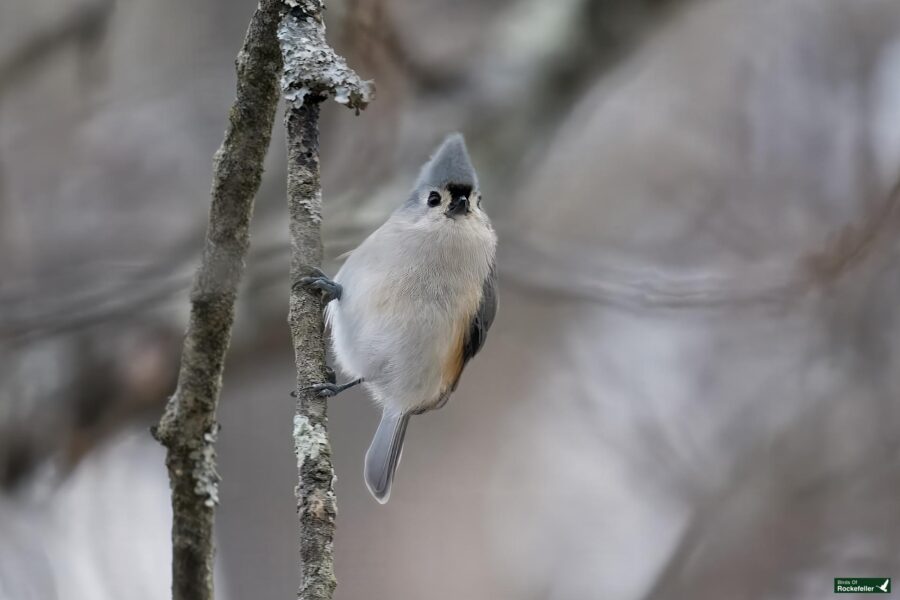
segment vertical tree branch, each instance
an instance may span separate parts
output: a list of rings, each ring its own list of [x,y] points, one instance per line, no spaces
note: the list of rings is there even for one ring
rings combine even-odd
[[[287,106],[285,116],[288,150],[288,203],[291,245],[290,281],[296,282],[322,263],[322,243],[320,233],[321,213],[318,126],[320,104],[327,96],[358,111],[366,106],[373,94],[370,84],[361,80],[326,43],[322,0],[284,0],[284,15],[278,30],[284,64],[283,91]],[[296,493],[300,532],[301,581],[297,597],[303,600],[331,600],[336,586],[333,559],[333,544],[336,514],[333,467],[327,429],[326,401],[302,388],[325,380],[325,341],[321,299],[292,284],[289,309],[289,318],[297,371],[297,404],[293,432],[298,474]]]
[[[276,34],[279,18],[279,0],[262,0],[252,18],[241,50],[236,60],[237,90],[224,140],[215,156],[211,208],[202,259],[192,287],[190,321],[184,344],[177,387],[154,433],[167,450],[167,463],[172,493],[173,519],[172,591],[174,600],[211,600],[214,596],[212,571],[214,552],[212,531],[219,477],[216,469],[214,444],[218,428],[216,413],[225,356],[229,344],[237,290],[244,268],[244,260],[249,244],[249,227],[254,197],[260,185],[264,158],[268,148],[278,99],[278,75],[281,69],[281,59]]]
[[[333,567],[332,545],[334,536],[336,512],[336,501],[334,493],[334,475],[327,429],[326,402],[322,399],[298,393],[298,404],[294,419],[293,433],[298,473],[296,495],[300,529],[301,582],[298,597],[302,599],[331,599],[336,585]],[[285,119],[288,139],[288,200],[290,208],[291,256],[291,281],[307,274],[307,265],[320,265],[322,257],[322,244],[319,235],[319,213],[321,198],[319,183],[318,136],[319,99],[310,96],[298,109],[288,109]],[[298,387],[325,380],[325,347],[321,300],[299,289],[290,293],[289,320],[295,355]]]

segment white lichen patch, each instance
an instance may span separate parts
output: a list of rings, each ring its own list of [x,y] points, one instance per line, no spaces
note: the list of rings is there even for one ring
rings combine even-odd
[[[324,24],[318,19],[307,16],[294,16],[298,11],[304,15],[320,15],[321,3],[314,0],[283,0],[286,6],[292,7],[279,24],[278,35],[284,63],[282,82],[283,93],[287,102],[297,108],[309,94],[333,97],[339,103],[357,110],[364,108],[373,98],[373,82],[362,80],[326,42]]]
[[[297,460],[298,471],[302,470],[303,465],[307,459],[316,461],[319,457],[320,449],[328,443],[326,432],[320,425],[313,425],[305,415],[295,413],[293,423],[293,433],[295,452]]]
[[[302,104],[305,97],[310,91],[307,87],[302,87],[298,89],[287,91],[284,93],[284,97],[287,102],[296,104],[297,105]],[[287,88],[284,77],[282,77],[282,88]]]
[[[341,85],[334,88],[334,99],[337,103],[342,104],[349,104],[351,97],[351,90],[345,86]]]
[[[285,5],[292,8],[297,7],[301,7],[304,12],[314,14],[324,10],[324,5],[322,0],[283,0]]]
[[[310,198],[304,196],[303,198],[299,200],[299,204],[307,211],[310,220],[315,223],[321,223],[322,219],[321,212],[321,190],[318,190],[314,197]]]
[[[209,507],[217,506],[219,500],[218,489],[218,484],[220,477],[215,468],[215,449],[210,445],[204,445],[201,450],[192,452],[190,456],[195,465],[193,471],[195,484],[194,489],[195,494],[205,498],[204,504]]]
[[[214,445],[217,437],[217,427],[205,433],[203,437],[204,441],[200,448],[191,451],[189,457],[193,464],[194,494],[205,498],[204,503],[208,507],[214,507],[219,503],[218,484],[221,478],[216,469],[216,454]]]

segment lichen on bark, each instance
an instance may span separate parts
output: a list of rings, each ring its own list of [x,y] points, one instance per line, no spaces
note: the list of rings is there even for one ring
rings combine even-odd
[[[323,0],[284,0],[287,12],[278,29],[278,36],[282,51],[284,66],[282,81],[283,95],[288,105],[299,109],[308,95],[318,97],[331,96],[335,101],[359,112],[373,99],[374,87],[372,81],[363,81],[327,43],[323,18],[324,4]]]

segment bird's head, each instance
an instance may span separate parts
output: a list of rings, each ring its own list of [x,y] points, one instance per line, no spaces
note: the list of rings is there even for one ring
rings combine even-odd
[[[481,205],[482,196],[478,183],[478,178],[467,151],[463,136],[457,132],[446,137],[431,158],[422,168],[412,195],[403,209],[412,214],[420,224],[426,223],[432,226],[443,227],[466,224],[476,224],[489,225],[489,220]]]

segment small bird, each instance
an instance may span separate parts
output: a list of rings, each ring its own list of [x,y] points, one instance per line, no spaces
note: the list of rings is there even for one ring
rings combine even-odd
[[[381,503],[387,503],[410,417],[442,407],[456,388],[465,365],[481,350],[497,310],[495,259],[497,237],[484,210],[477,177],[461,134],[450,134],[422,169],[408,200],[393,212],[387,221],[352,251],[333,281],[320,272],[300,280],[302,284],[323,294],[335,361],[352,380],[346,384],[322,383],[310,387],[326,398],[361,383],[384,411],[365,459],[365,481],[372,495]]]

